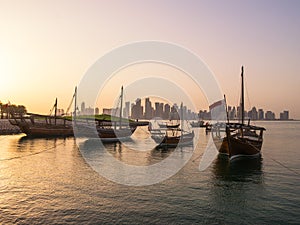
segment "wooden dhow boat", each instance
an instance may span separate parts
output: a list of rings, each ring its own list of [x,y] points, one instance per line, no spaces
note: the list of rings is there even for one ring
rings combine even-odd
[[[24,116],[19,117],[15,117],[12,112],[12,119],[10,119],[10,123],[19,127],[21,132],[25,133],[28,137],[65,137],[74,135],[73,130],[72,121],[66,117],[57,115],[57,97],[55,103],[51,111],[50,115],[45,115],[30,113],[28,113]],[[72,104],[75,94],[74,94],[70,105]],[[54,109],[54,115],[51,115],[53,111]],[[76,88],[75,91],[76,93]]]
[[[181,125],[178,123],[174,124],[170,123],[158,123],[159,127],[162,128],[177,128]]]
[[[233,123],[229,122],[228,113],[227,114],[227,123],[219,123],[215,124],[212,128],[212,134],[214,142],[218,149],[220,154],[229,156],[230,160],[243,157],[256,157],[261,155],[261,150],[263,142],[263,133],[266,128],[262,127],[250,125],[250,118],[247,124],[245,124],[244,105],[244,71],[242,66],[241,71],[241,105],[240,103],[241,111],[241,122]],[[225,106],[226,104],[226,98],[225,100]],[[226,113],[227,111],[227,105],[226,107]]]
[[[134,133],[138,126],[146,126],[150,123],[146,121],[132,121],[122,117],[123,97],[123,86],[121,87],[120,102],[121,104],[119,117],[114,117],[110,115],[92,115],[88,117],[77,116],[74,121],[76,132],[78,135],[89,138],[99,138],[103,142],[115,142],[123,140],[129,139],[133,133]]]
[[[194,121],[190,122],[190,125],[193,127],[205,127],[208,125],[202,120],[197,120],[199,121]]]
[[[193,132],[184,131],[183,126],[183,116],[182,103],[181,106],[181,128],[175,127],[168,127],[165,129],[152,129],[152,126],[148,126],[151,133],[151,138],[159,145],[155,146],[158,148],[167,147],[173,147],[191,145],[193,144],[194,136],[194,132],[192,131]]]

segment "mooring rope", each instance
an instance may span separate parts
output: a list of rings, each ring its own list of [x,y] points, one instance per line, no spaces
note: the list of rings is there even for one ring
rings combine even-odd
[[[294,173],[295,174],[300,176],[300,173],[297,171],[285,165],[281,162],[273,158],[269,155],[267,153],[268,158],[269,158],[275,162],[279,165]],[[265,153],[264,154],[265,156]]]
[[[23,158],[39,154],[50,150],[56,148],[56,147],[61,145],[65,143],[63,142],[59,144],[56,144],[55,146],[45,149],[41,151],[32,153],[30,154],[19,156],[17,156],[9,158],[0,159],[0,161],[7,161],[17,159]]]

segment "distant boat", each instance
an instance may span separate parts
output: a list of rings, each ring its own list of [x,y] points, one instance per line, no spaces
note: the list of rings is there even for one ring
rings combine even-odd
[[[197,121],[196,122],[194,121],[190,122],[190,125],[193,127],[206,127],[206,125],[204,121],[202,120]]]
[[[244,71],[242,66],[241,73],[241,123],[230,123],[227,115],[228,122],[224,124],[215,124],[212,129],[213,139],[218,149],[220,154],[227,155],[232,159],[243,157],[253,157],[260,156],[263,142],[263,131],[265,131],[264,127],[250,125],[250,119],[246,125],[244,122]],[[221,134],[225,132],[225,138]]]
[[[158,148],[165,147],[175,147],[179,146],[192,145],[193,143],[194,136],[194,132],[188,132],[183,130],[183,115],[182,115],[181,116],[181,128],[178,128],[180,124],[178,126],[174,127],[169,126],[167,129],[152,129],[151,124],[148,125],[150,125],[149,129],[151,133],[151,138],[159,145],[155,146]],[[182,114],[182,106],[181,104],[181,114]]]
[[[207,135],[211,130],[212,128],[212,125],[211,124],[207,122],[205,125],[205,130]]]
[[[124,118],[122,118],[123,96],[123,86],[121,87],[120,102],[121,104],[119,117],[113,117],[109,115],[103,115],[102,118],[97,118],[97,116],[92,116],[87,119],[84,116],[81,120],[79,115],[76,119],[76,129],[78,129],[80,134],[87,135],[92,133],[95,128],[98,136],[102,142],[114,142],[119,141],[130,138],[130,137],[135,131],[138,126],[143,126],[148,125],[148,122],[134,122]],[[84,122],[84,121],[89,122],[93,121],[92,125]]]
[[[115,122],[111,122],[103,121],[95,119],[96,123],[97,121],[96,129],[98,133],[98,135],[102,142],[114,142],[124,140],[129,138],[135,131],[138,125],[136,123],[135,125],[123,124],[116,121]]]
[[[98,134],[98,135],[103,142],[109,142],[120,141],[120,140],[129,138],[135,131],[137,127],[138,126],[133,126],[127,125],[123,126],[122,121],[122,116],[123,98],[123,86],[121,87],[120,102],[121,106],[120,107],[120,112],[118,124],[115,120],[113,126],[104,126],[104,123],[100,121],[96,127]]]
[[[169,129],[163,131],[159,129],[155,129],[151,131],[151,138],[158,144],[157,146],[158,148],[163,147],[173,147],[191,145],[193,144],[194,132],[185,132],[178,128],[167,128]]]
[[[181,125],[179,123],[175,124],[165,123],[158,123],[159,127],[162,128],[177,128]]]
[[[57,97],[55,103],[51,111],[54,109],[54,116],[50,114],[51,115],[45,115],[30,113],[28,113],[24,116],[18,117],[12,116],[13,119],[10,120],[10,123],[19,127],[21,131],[30,137],[65,137],[74,135],[73,130],[72,121],[62,116],[57,116]],[[72,100],[72,102],[75,95],[74,93]],[[76,88],[75,91],[76,93]]]

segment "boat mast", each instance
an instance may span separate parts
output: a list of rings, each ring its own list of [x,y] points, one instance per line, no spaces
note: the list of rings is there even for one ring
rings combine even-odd
[[[57,110],[57,99],[56,97],[54,108],[55,106],[55,112],[54,116],[55,120],[55,126],[56,124]]]
[[[244,73],[243,75],[244,71],[243,66],[241,68],[241,109],[242,113],[241,111],[242,120],[242,124],[244,124]]]
[[[121,100],[119,101],[121,101],[120,110],[120,118],[119,125],[121,129],[122,119],[122,114],[123,100],[123,85],[121,88],[121,95],[120,96]]]
[[[181,122],[181,137],[183,133],[183,127],[184,129],[183,122],[184,122],[183,117],[183,104],[181,101],[180,112],[181,116],[180,114]]]
[[[74,120],[76,125],[76,115],[77,101],[77,86],[75,87],[74,98],[74,112],[73,117],[74,115],[74,119],[73,122]]]

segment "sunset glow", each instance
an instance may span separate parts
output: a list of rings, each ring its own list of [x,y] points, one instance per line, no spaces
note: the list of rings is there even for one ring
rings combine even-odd
[[[300,56],[300,26],[299,1],[193,1],[153,1],[149,2],[135,1],[41,1],[0,1],[0,74],[1,78],[0,89],[0,101],[26,105],[28,111],[47,114],[57,96],[59,100],[59,107],[66,109],[71,99],[74,89],[89,68],[99,58],[116,47],[132,42],[146,40],[159,40],[178,44],[197,54],[208,66],[215,75],[230,105],[236,105],[239,97],[239,78],[241,65],[245,65],[245,79],[250,101],[246,105],[247,109],[253,106],[274,111],[277,115],[284,110],[289,110],[291,118],[300,119],[299,86],[300,80],[298,63]],[[111,95],[115,97],[121,85],[127,86],[123,78],[114,84],[110,84]],[[155,74],[162,75],[166,74],[166,79],[170,78],[172,71],[165,72],[150,69],[143,72],[148,76]],[[107,107],[115,100],[106,95],[98,99]],[[196,105],[198,109],[209,107],[202,95]],[[184,88],[190,88],[189,84],[179,80]],[[197,98],[200,93],[193,93],[192,98]],[[133,73],[141,73],[136,66],[137,71],[127,71]]]

